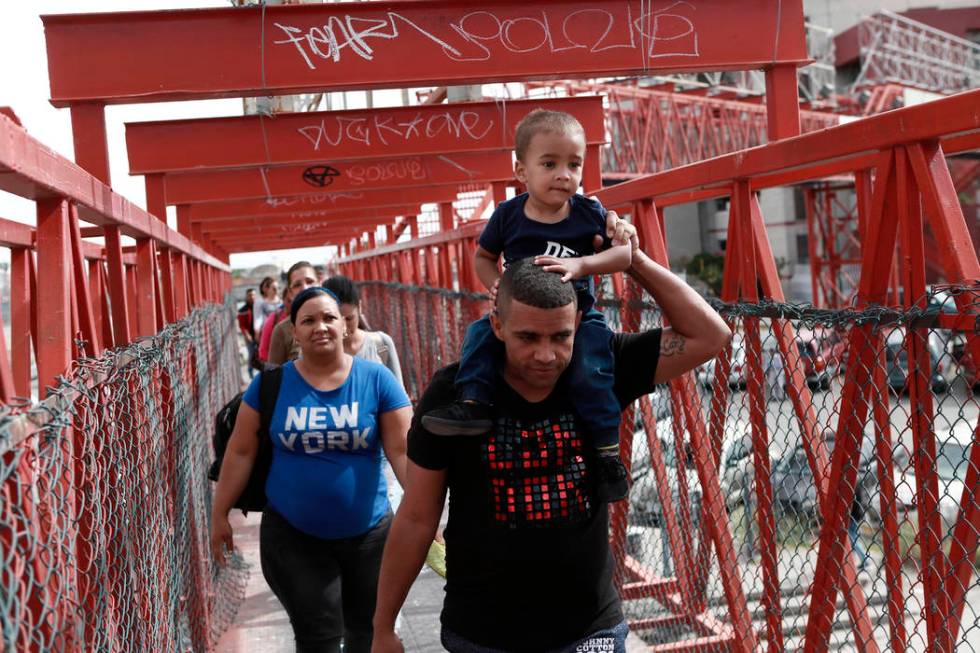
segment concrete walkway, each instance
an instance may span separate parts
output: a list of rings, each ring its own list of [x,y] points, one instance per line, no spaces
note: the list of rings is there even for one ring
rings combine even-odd
[[[245,598],[234,624],[222,637],[216,649],[217,653],[291,653],[295,650],[289,621],[278,600],[266,584],[261,572],[259,553],[259,538],[260,514],[251,514],[246,518],[238,511],[234,511],[231,518],[236,545],[242,552],[246,562],[250,567],[250,575]],[[426,566],[413,586],[403,609],[399,633],[407,652],[436,653],[444,650],[439,641],[439,616],[442,604],[444,580]]]
[[[267,586],[261,572],[259,556],[259,529],[261,517],[258,513],[243,517],[239,511],[233,511],[231,522],[233,526],[236,546],[240,548],[251,571],[244,601],[233,626],[223,635],[216,649],[217,653],[292,653],[294,649],[292,634],[288,619],[279,602]],[[399,632],[406,651],[410,653],[438,653],[444,651],[440,643],[440,628],[439,617],[442,605],[444,580],[426,565],[413,585],[403,609]],[[631,635],[627,651],[643,651],[647,648],[636,636]]]

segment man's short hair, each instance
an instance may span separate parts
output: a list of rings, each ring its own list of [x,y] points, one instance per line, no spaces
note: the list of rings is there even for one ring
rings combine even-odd
[[[287,270],[286,277],[286,282],[287,284],[291,283],[291,276],[295,271],[303,268],[307,268],[314,269],[314,266],[309,262],[304,260],[295,263]]]
[[[556,133],[568,135],[577,134],[584,134],[584,129],[580,122],[573,116],[566,112],[541,109],[535,109],[526,115],[517,126],[515,136],[515,153],[518,160],[523,161],[532,140],[534,136],[540,133]]]
[[[529,257],[510,263],[501,277],[497,295],[497,306],[498,314],[503,320],[509,311],[511,302],[515,300],[532,307],[545,309],[558,308],[577,302],[577,297],[573,284],[561,282],[561,274],[543,271],[543,267],[533,264],[533,258]]]

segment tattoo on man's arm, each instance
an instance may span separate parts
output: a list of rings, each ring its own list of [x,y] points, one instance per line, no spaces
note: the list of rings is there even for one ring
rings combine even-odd
[[[686,338],[677,336],[679,337],[671,337],[666,339],[662,342],[660,356],[663,357],[667,357],[683,353],[684,352]]]

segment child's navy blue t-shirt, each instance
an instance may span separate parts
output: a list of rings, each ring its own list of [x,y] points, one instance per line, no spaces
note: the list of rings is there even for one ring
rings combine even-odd
[[[595,253],[593,239],[596,234],[602,235],[605,247],[610,244],[606,232],[606,209],[598,202],[577,193],[570,198],[571,208],[568,217],[557,223],[549,224],[536,221],[527,217],[523,209],[528,196],[524,193],[499,204],[491,216],[479,239],[479,246],[491,254],[498,255],[503,254],[505,266],[516,260],[541,255],[555,256],[560,258],[587,256]],[[594,305],[594,291],[592,277],[574,280],[580,310],[587,311]]]

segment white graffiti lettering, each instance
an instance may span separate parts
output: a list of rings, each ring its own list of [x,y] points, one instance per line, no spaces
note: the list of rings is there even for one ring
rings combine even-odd
[[[466,110],[442,112],[425,119],[419,112],[410,120],[395,123],[391,117],[354,118],[340,117],[322,119],[318,124],[308,125],[296,130],[311,143],[313,151],[319,151],[322,146],[336,147],[344,142],[362,144],[368,146],[375,144],[386,146],[398,141],[407,141],[424,136],[429,140],[444,135],[459,139],[478,141],[483,140],[495,125],[492,119],[483,124],[479,113]]]
[[[545,9],[514,18],[502,19],[490,11],[480,10],[466,13],[455,22],[445,21],[448,33],[441,37],[399,13],[390,11],[382,18],[360,18],[349,15],[330,17],[325,25],[306,28],[274,22],[284,38],[272,41],[275,45],[292,46],[309,69],[315,70],[319,61],[340,63],[345,50],[365,61],[373,61],[378,41],[394,41],[409,33],[419,35],[433,44],[448,59],[458,62],[488,61],[498,52],[517,54],[556,54],[570,50],[583,50],[595,54],[616,49],[639,50],[650,59],[675,56],[699,57],[698,35],[692,15],[696,8],[691,2],[680,0],[656,9],[651,2],[641,3],[640,15],[634,18],[630,3],[624,1],[616,14],[608,9],[588,8],[562,14]]]
[[[349,166],[346,171],[351,184],[358,185],[395,180],[423,180],[429,177],[422,161],[415,158],[387,162],[371,163],[356,163]]]
[[[265,199],[266,205],[273,208],[293,206],[303,204],[319,205],[325,203],[335,204],[341,200],[358,200],[364,198],[364,192],[337,192],[339,193],[317,194],[305,196],[281,197],[282,198],[272,197]]]

